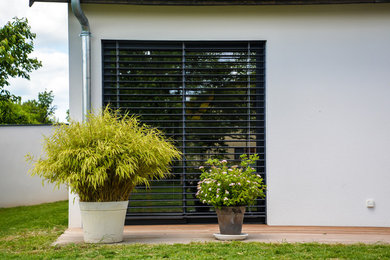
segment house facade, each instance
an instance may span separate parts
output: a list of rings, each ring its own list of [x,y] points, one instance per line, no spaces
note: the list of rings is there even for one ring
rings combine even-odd
[[[241,153],[260,153],[261,159],[255,167],[267,182],[267,197],[248,210],[246,218],[249,222],[273,225],[367,226],[390,226],[390,115],[390,4],[371,1],[347,1],[343,4],[333,4],[329,1],[322,1],[322,5],[306,4],[319,1],[294,1],[296,5],[276,5],[270,0],[267,6],[253,0],[252,5],[233,5],[228,0],[213,6],[197,5],[164,5],[160,2],[149,1],[155,5],[137,5],[127,1],[114,1],[110,4],[97,4],[93,1],[83,1],[82,8],[89,21],[91,32],[91,104],[93,109],[100,109],[106,105],[140,115],[142,121],[160,128],[171,137],[185,154],[184,159],[173,166],[173,177],[162,182],[155,182],[149,192],[140,187],[130,200],[127,223],[189,223],[214,221],[213,210],[197,202],[194,190],[199,173],[197,169],[207,157],[214,156],[235,161]],[[82,119],[82,70],[80,25],[69,6],[69,33],[70,115],[76,119]],[[69,226],[74,227],[81,225],[77,203],[70,198]]]

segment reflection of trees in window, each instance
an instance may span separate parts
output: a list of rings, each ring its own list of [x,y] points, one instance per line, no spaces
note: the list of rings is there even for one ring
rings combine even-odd
[[[104,103],[138,115],[143,122],[159,128],[175,141],[176,145],[181,148],[184,154],[184,160],[176,163],[173,167],[174,174],[169,181],[158,181],[153,185],[154,190],[162,189],[163,193],[169,189],[174,193],[180,193],[180,197],[175,195],[176,204],[168,206],[183,205],[182,212],[190,212],[194,210],[196,182],[199,176],[198,167],[209,157],[237,159],[237,151],[242,150],[262,153],[264,144],[260,141],[264,138],[264,121],[263,108],[264,104],[263,75],[263,43],[255,42],[218,42],[214,43],[204,42],[126,42],[106,41],[104,45]],[[156,194],[160,198],[165,194]]]

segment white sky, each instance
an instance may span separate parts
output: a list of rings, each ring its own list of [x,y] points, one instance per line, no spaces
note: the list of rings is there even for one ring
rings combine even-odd
[[[30,57],[36,57],[42,61],[43,67],[30,74],[31,78],[30,81],[23,79],[10,79],[10,86],[6,88],[12,93],[16,95],[21,96],[23,101],[30,99],[37,99],[38,93],[46,90],[52,90],[55,98],[53,103],[57,108],[55,116],[62,122],[65,122],[66,112],[69,106],[68,75],[68,54],[67,9],[67,4],[61,3],[42,3],[36,2],[30,9],[28,0],[0,0],[0,27],[2,27],[14,17],[27,17],[32,30],[37,36],[34,42],[35,50]]]

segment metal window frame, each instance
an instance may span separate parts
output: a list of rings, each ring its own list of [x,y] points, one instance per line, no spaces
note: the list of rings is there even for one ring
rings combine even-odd
[[[102,40],[101,44],[102,56],[102,105],[106,104],[105,95],[105,89],[111,89],[116,92],[116,107],[120,105],[120,100],[118,76],[119,67],[118,63],[119,59],[118,52],[120,42],[121,43],[140,45],[145,44],[149,44],[153,45],[161,43],[182,43],[182,59],[183,67],[181,68],[182,80],[182,88],[185,88],[186,80],[185,73],[186,65],[185,44],[188,43],[194,44],[198,43],[203,44],[223,44],[248,43],[248,57],[250,54],[250,42],[262,45],[261,61],[256,61],[256,66],[255,70],[256,74],[262,76],[262,80],[255,81],[256,91],[262,88],[263,94],[251,94],[250,90],[251,77],[247,71],[249,84],[246,90],[248,97],[255,96],[255,106],[250,107],[251,101],[247,102],[247,110],[242,113],[248,116],[248,122],[253,122],[248,113],[248,109],[256,110],[256,116],[261,116],[263,120],[256,120],[254,125],[249,124],[248,131],[252,129],[262,129],[262,132],[256,131],[256,147],[262,147],[263,164],[260,168],[264,169],[263,178],[266,183],[266,165],[265,161],[266,149],[265,142],[266,138],[265,123],[266,118],[265,103],[266,98],[265,79],[265,54],[266,41],[170,41],[154,41]],[[137,213],[136,216],[128,214],[126,218],[126,224],[153,224],[188,223],[216,223],[217,221],[215,213],[203,215],[190,213],[186,212],[187,207],[195,207],[185,205],[189,199],[186,198],[188,194],[185,190],[186,178],[187,174],[185,173],[186,167],[184,159],[182,166],[183,170],[184,185],[182,188],[182,213]],[[105,82],[105,58],[106,44],[115,43],[115,49],[116,53],[115,58],[116,66],[115,66],[117,82],[113,82],[114,88],[106,87]],[[265,224],[267,222],[266,213],[266,201],[265,199],[256,207],[263,208],[262,214],[246,212],[245,223],[261,223]],[[183,91],[182,100],[181,114],[171,114],[182,117],[182,125],[176,128],[182,128],[183,133],[182,148],[185,153],[186,146],[185,131],[192,127],[186,127],[185,123],[186,97],[185,91]],[[143,101],[139,101],[140,108]],[[263,67],[258,65],[263,63]],[[225,96],[221,92],[220,96]],[[187,153],[192,155],[197,153]],[[248,148],[243,146],[244,150]],[[248,65],[249,67],[249,57],[248,59]],[[252,69],[247,67],[247,70]],[[178,108],[171,108],[173,110]],[[114,96],[115,94],[109,94]]]

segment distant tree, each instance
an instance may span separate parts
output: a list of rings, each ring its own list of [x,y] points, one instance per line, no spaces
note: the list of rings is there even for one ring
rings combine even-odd
[[[27,18],[22,18],[20,19],[15,17],[12,21],[9,22],[0,29],[0,88],[2,88],[9,85],[8,77],[21,77],[26,79],[30,79],[29,73],[41,67],[42,63],[36,58],[30,58],[29,54],[33,53],[34,47],[33,41],[37,34],[32,33]]]
[[[47,92],[46,90],[43,92],[38,93],[38,100],[29,100],[23,103],[22,106],[24,110],[33,115],[34,115],[34,117],[38,123],[45,124],[54,123],[54,118],[53,118],[55,111],[56,107],[51,105],[54,99],[54,96],[52,92],[52,91]]]
[[[33,99],[22,103],[20,97],[13,96],[13,97],[7,100],[0,100],[0,124],[46,124],[55,123],[54,114],[56,107],[52,105],[54,98],[52,91],[45,91],[38,94],[38,100]]]
[[[34,124],[36,123],[30,114],[23,110],[23,108],[21,105],[21,101],[20,97],[13,96],[12,98],[8,99],[4,98],[0,100],[0,124]]]
[[[31,32],[31,28],[28,24],[28,21],[25,17],[20,19],[15,17],[0,29],[0,124],[45,124],[54,123],[54,112],[56,107],[51,105],[54,99],[52,91],[45,91],[38,94],[38,100],[33,99],[22,103],[20,96],[15,96],[4,87],[10,85],[9,78],[20,77],[29,80],[30,76],[29,73],[42,67],[42,63],[36,58],[30,58],[29,55],[33,52],[34,48],[33,40],[36,38],[36,34]]]
[[[70,120],[70,111],[68,108],[66,111],[66,120],[69,124]]]

